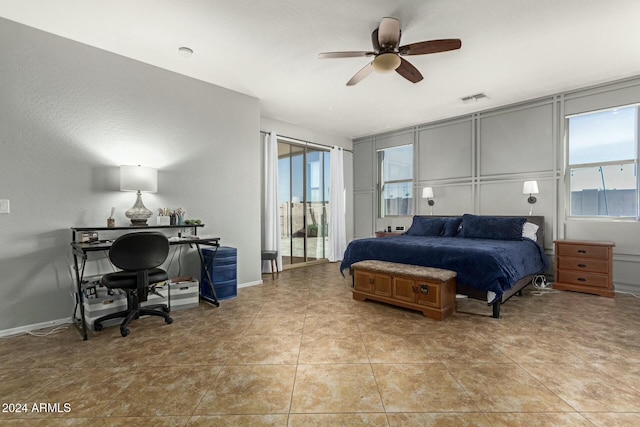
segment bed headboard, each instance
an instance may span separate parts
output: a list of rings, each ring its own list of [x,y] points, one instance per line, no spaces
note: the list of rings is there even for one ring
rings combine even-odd
[[[545,241],[544,237],[545,233],[545,217],[541,216],[503,215],[486,215],[489,216],[493,216],[509,218],[526,218],[527,222],[535,224],[539,227],[536,233],[537,243],[543,248],[545,248]],[[426,218],[441,217],[441,218],[454,217],[459,217],[462,215],[419,215]]]

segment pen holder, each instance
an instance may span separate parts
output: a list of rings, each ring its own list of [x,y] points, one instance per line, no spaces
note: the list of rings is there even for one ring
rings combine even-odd
[[[107,218],[107,227],[111,228],[115,227],[115,219],[113,218]]]

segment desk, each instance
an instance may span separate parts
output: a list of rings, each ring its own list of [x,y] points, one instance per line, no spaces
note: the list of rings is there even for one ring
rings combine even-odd
[[[122,231],[127,232],[144,231],[156,229],[173,229],[182,230],[189,229],[193,231],[193,235],[186,238],[181,237],[176,240],[169,240],[170,245],[182,245],[186,244],[195,246],[199,256],[201,264],[206,274],[214,300],[212,304],[218,307],[219,303],[210,275],[201,250],[201,245],[220,247],[219,246],[220,237],[201,237],[197,236],[197,228],[205,226],[201,224],[199,225],[179,225],[136,227],[72,227],[72,240],[71,244],[74,263],[74,268],[76,279],[76,292],[75,305],[73,315],[74,322],[81,333],[83,340],[88,340],[87,327],[85,319],[84,300],[84,295],[82,287],[82,283],[84,274],[84,266],[89,252],[108,251],[113,241],[107,240],[102,240],[97,242],[87,243],[76,242],[78,232],[91,231]],[[78,305],[80,309],[80,317],[77,316]],[[81,266],[79,263],[79,258],[83,261]]]

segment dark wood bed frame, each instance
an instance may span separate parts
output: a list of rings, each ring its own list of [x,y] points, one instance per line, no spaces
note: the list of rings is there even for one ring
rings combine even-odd
[[[493,312],[492,317],[496,318],[500,318],[501,305],[514,295],[522,295],[522,290],[537,276],[544,272],[542,272],[524,277],[517,282],[508,290],[503,293],[501,300],[494,302],[492,305]],[[456,288],[456,293],[467,296],[470,298],[487,301],[487,291],[481,290],[457,283]],[[539,226],[537,233],[537,242],[544,249],[544,216],[526,216],[527,221],[535,224]],[[425,218],[442,217],[458,217],[454,215],[444,215],[440,216],[424,216]],[[524,216],[501,215],[501,217],[512,218],[512,217],[521,218]]]

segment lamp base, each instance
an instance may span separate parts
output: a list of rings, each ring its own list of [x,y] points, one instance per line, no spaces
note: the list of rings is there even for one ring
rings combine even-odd
[[[148,226],[147,221],[153,214],[150,210],[145,207],[141,199],[141,194],[138,190],[136,202],[133,207],[125,212],[125,216],[131,220],[131,225],[139,227]]]
[[[147,219],[131,219],[131,225],[137,227],[146,227],[148,226],[147,221]]]

